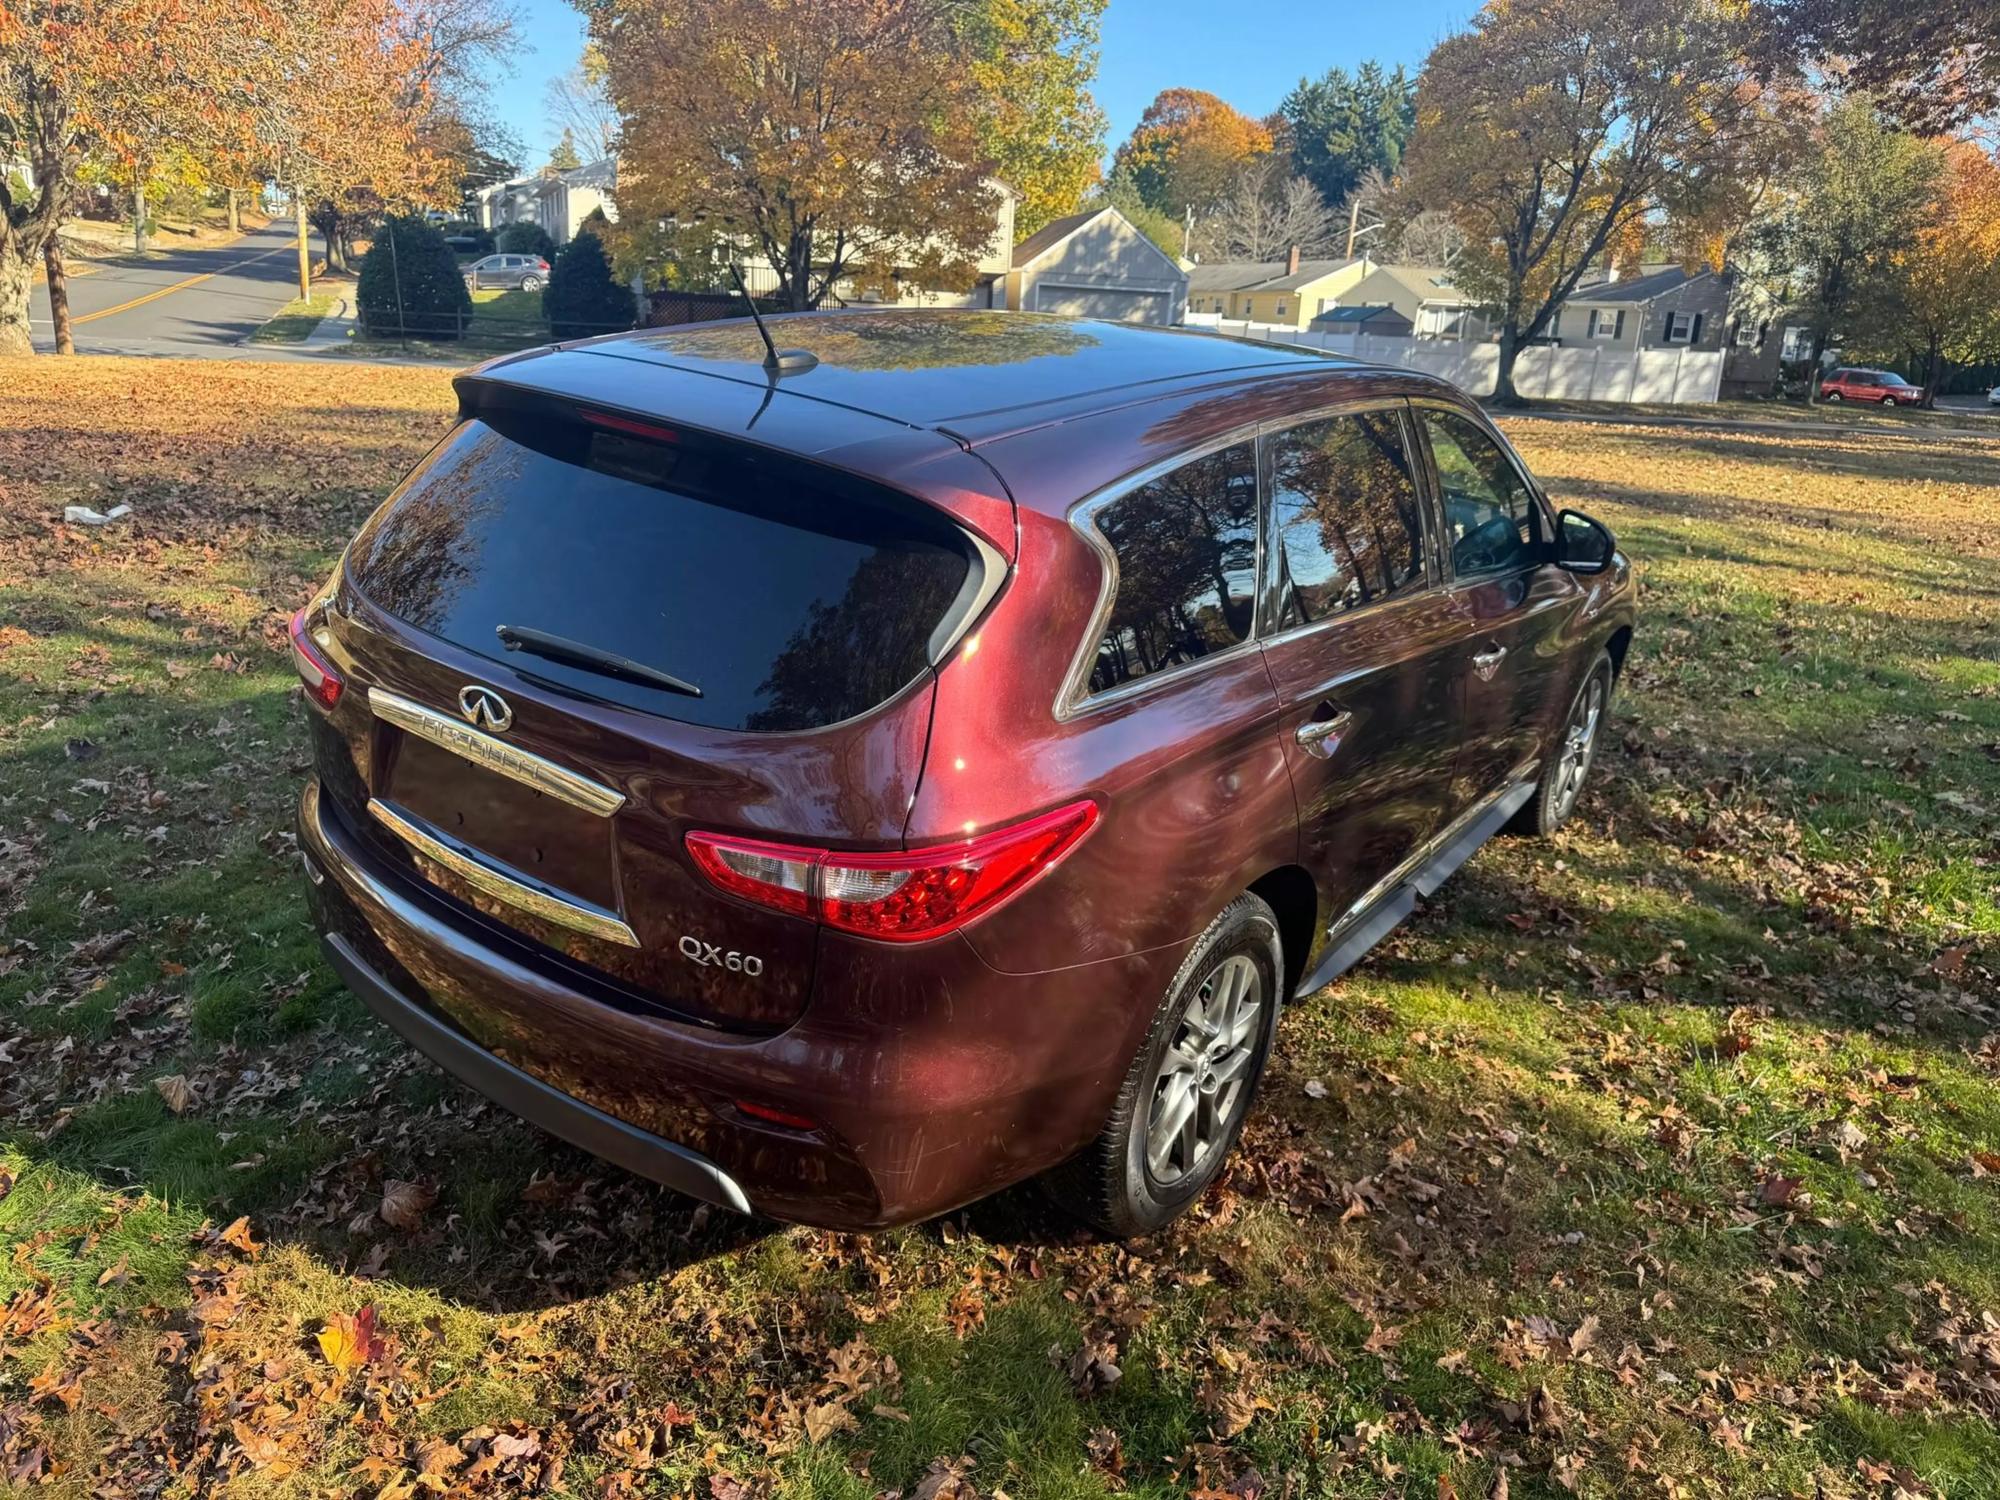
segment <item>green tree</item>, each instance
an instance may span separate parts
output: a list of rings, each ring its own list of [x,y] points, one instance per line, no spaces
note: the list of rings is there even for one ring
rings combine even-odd
[[[531,254],[553,263],[559,248],[548,233],[540,224],[528,220],[503,225],[494,235],[495,251],[510,254]]]
[[[1171,258],[1180,261],[1185,247],[1186,233],[1183,221],[1152,207],[1142,197],[1132,173],[1127,167],[1116,170],[1084,204],[1085,208],[1114,207],[1135,227]]]
[[[998,175],[1022,196],[1015,213],[1015,235],[1023,238],[1051,220],[1075,211],[1099,176],[1107,123],[1090,90],[1098,67],[1100,22],[1107,0],[973,0],[950,11],[958,38],[972,52],[972,78],[981,95],[980,132],[983,149],[995,162]]]
[[[1302,79],[1279,106],[1293,159],[1292,171],[1305,177],[1328,204],[1343,204],[1369,170],[1393,178],[1399,167],[1416,119],[1416,85],[1399,64],[1392,72],[1369,60],[1352,75],[1335,66],[1317,80]]]
[[[1466,32],[1443,41],[1430,55],[1419,89],[1417,129],[1405,161],[1406,188],[1414,205],[1450,211],[1470,241],[1454,272],[1460,285],[1491,302],[1500,315],[1497,400],[1518,402],[1512,374],[1519,350],[1538,336],[1610,243],[1648,217],[1685,211],[1741,169],[1743,142],[1758,119],[1759,97],[1744,66],[1741,10],[1734,0],[1543,0],[1535,5],[1489,5]]]
[[[565,127],[559,140],[551,152],[547,168],[551,174],[575,170],[583,165],[571,128]]]
[[[1892,127],[1868,99],[1849,95],[1829,105],[1818,124],[1803,162],[1791,174],[1789,187],[1775,207],[1747,231],[1747,260],[1774,268],[1776,299],[1810,320],[1812,360],[1816,366],[1834,336],[1846,334],[1848,321],[1866,322],[1870,304],[1883,295],[1894,276],[1894,258],[1914,243],[1937,204],[1944,168],[1942,148]]]
[[[616,279],[602,234],[610,227],[601,211],[594,211],[579,227],[576,236],[557,254],[543,298],[543,309],[556,339],[584,338],[627,330],[634,325],[636,314],[633,292]]]
[[[471,309],[470,297],[457,263],[441,232],[419,215],[395,215],[384,219],[367,254],[362,259],[356,290],[356,304],[363,327],[371,333],[458,338]]]

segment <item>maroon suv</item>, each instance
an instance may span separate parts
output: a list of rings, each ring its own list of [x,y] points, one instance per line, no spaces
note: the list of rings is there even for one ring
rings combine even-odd
[[[877,311],[775,320],[782,357],[746,322],[635,334],[502,359],[459,378],[459,424],[359,532],[329,586],[293,622],[317,763],[300,815],[313,907],[336,967],[376,1014],[451,1073],[561,1137],[694,1196],[784,1219],[857,1229],[928,1217],[1056,1167],[1085,1215],[1116,1233],[1146,1231],[1181,1211],[1221,1169],[1256,1089],[1281,1007],[1347,970],[1504,823],[1553,829],[1576,803],[1635,622],[1630,570],[1600,524],[1550,507],[1509,447],[1459,391],[1430,377],[1197,334],[1000,313]]]

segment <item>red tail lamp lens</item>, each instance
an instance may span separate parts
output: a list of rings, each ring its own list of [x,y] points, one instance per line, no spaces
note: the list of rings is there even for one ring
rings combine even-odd
[[[819,1122],[810,1117],[743,1099],[734,1100],[734,1107],[743,1114],[760,1122],[800,1131],[810,1131],[819,1129]]]
[[[688,835],[688,849],[698,867],[720,889],[777,910],[811,917],[832,928],[890,942],[917,942],[946,934],[993,910],[1056,864],[1095,826],[1100,812],[1086,800],[964,842],[876,854],[855,854],[696,833]]]
[[[304,684],[307,695],[323,707],[330,710],[337,704],[343,689],[343,680],[313,640],[307,628],[307,612],[302,609],[292,617],[288,628],[293,662]]]

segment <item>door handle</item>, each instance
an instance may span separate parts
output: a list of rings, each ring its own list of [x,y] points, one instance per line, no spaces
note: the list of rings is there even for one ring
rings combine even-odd
[[[1295,741],[1307,754],[1323,759],[1331,757],[1339,747],[1345,732],[1351,725],[1353,717],[1351,711],[1342,710],[1328,718],[1311,720],[1301,723],[1295,731]]]
[[[1494,646],[1491,650],[1474,654],[1471,659],[1474,668],[1481,681],[1491,681],[1507,654],[1507,648],[1503,646]]]

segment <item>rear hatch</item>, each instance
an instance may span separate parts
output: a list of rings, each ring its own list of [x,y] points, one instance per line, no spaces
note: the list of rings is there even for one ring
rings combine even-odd
[[[934,506],[833,467],[728,438],[506,387],[488,387],[457,428],[365,526],[348,551],[338,587],[308,626],[347,681],[340,704],[317,728],[323,805],[388,862],[437,893],[443,919],[520,949],[616,1002],[724,1026],[771,1030],[796,1018],[810,995],[817,937],[813,923],[724,895],[688,859],[688,830],[894,847],[921,772],[935,662],[995,581],[992,554]]]

